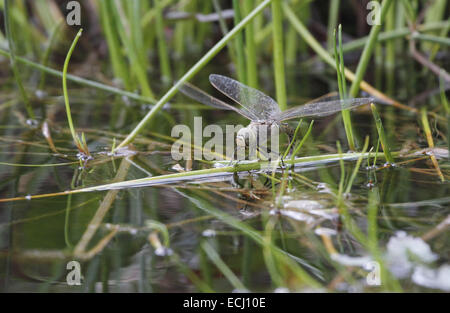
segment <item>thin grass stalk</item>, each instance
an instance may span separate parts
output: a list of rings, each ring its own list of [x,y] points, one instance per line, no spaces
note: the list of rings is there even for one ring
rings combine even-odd
[[[64,20],[62,13],[58,10],[53,10],[54,3],[50,3],[46,0],[33,0],[32,3],[34,13],[35,13],[45,29],[46,33],[52,33],[56,26]]]
[[[338,187],[337,200],[337,207],[340,208],[344,206],[343,199],[343,194],[345,179],[346,176],[345,171],[345,167],[344,160],[340,157],[339,161],[340,167],[340,178]],[[342,155],[342,150],[341,145],[339,141],[337,141],[336,144],[338,152],[340,156]]]
[[[31,106],[28,95],[23,85],[21,77],[17,65],[15,52],[15,48],[13,36],[11,28],[10,13],[11,15],[10,8],[10,0],[4,0],[4,12],[5,33],[7,38],[10,51],[10,59],[11,65],[15,79],[19,89],[22,99],[24,102],[27,112],[29,118],[34,119],[35,115]]]
[[[362,162],[362,158],[358,158],[357,162],[347,184],[344,194],[349,194],[351,190],[354,180],[355,179],[360,167]],[[363,145],[362,153],[364,153],[367,151],[369,143],[369,137],[367,136],[365,140],[364,147]]]
[[[339,160],[340,168],[341,172],[339,184],[337,197],[336,204],[340,214],[341,214],[341,218],[345,227],[350,234],[355,237],[357,241],[364,245],[367,245],[367,239],[363,232],[360,229],[351,216],[345,203],[343,200],[344,184],[346,175],[345,172],[345,164],[342,157]],[[342,155],[342,151],[341,146],[339,141],[337,141],[337,145],[338,153]]]
[[[204,43],[207,37],[211,36],[213,30],[208,23],[193,23],[196,27],[195,35],[199,43]],[[199,4],[200,8],[197,10],[205,14],[209,14],[213,11],[213,6],[211,2],[209,1],[200,1]],[[222,12],[220,15],[222,16]]]
[[[174,253],[170,258],[173,263],[176,264],[181,273],[187,277],[198,290],[205,293],[211,293],[216,292],[209,285],[198,277],[196,273],[191,270],[182,259],[177,255],[179,254]]]
[[[432,48],[431,51],[429,59],[432,63],[440,49],[440,43],[435,43]],[[439,36],[439,37],[444,38],[446,38],[448,33],[450,30],[450,23],[446,26],[446,28],[441,29]],[[450,19],[449,18],[449,23],[450,21]]]
[[[390,148],[383,126],[381,118],[376,108],[375,104],[371,103],[371,107],[374,118],[377,130],[381,144],[382,145],[384,154],[386,159],[388,163],[393,164],[394,164],[394,159],[392,156]]]
[[[389,273],[387,269],[380,250],[378,242],[378,227],[377,223],[378,219],[378,215],[380,204],[380,196],[379,191],[377,186],[369,191],[368,199],[367,218],[367,248],[376,262],[377,262],[380,268],[380,276],[381,282],[385,290],[389,290],[401,293],[402,289],[398,281]]]
[[[248,236],[244,236],[243,241],[243,252],[242,257],[241,274],[242,278],[241,278],[244,285],[245,286],[250,286],[252,269],[252,259],[253,255],[251,250],[253,245],[251,240]]]
[[[51,51],[56,40],[60,29],[61,29],[62,23],[63,22],[56,24],[50,35],[50,37],[41,62],[43,66],[47,66],[48,64],[49,59]],[[41,75],[38,90],[43,90],[45,83],[46,73],[41,71]]]
[[[239,279],[226,264],[220,257],[213,247],[205,240],[201,245],[206,254],[230,283],[233,287],[241,292],[247,290],[247,289],[242,283]]]
[[[289,152],[297,137],[297,135],[300,129],[301,125],[303,121],[304,120],[300,119],[299,123],[298,123],[291,141],[286,149],[284,154],[283,155],[283,160],[287,156]]]
[[[339,31],[338,35],[339,43],[339,54],[337,53],[337,49],[335,40],[334,38],[335,50],[336,68],[338,80],[340,99],[343,100],[347,99],[347,90],[345,74],[345,70],[343,53],[342,46],[342,27],[343,26],[339,25]],[[350,150],[355,151],[356,149],[355,141],[353,133],[353,129],[351,119],[350,110],[342,110],[342,116],[347,140]],[[339,56],[339,61],[337,60]]]
[[[379,34],[377,39],[378,43],[411,35],[411,30],[407,27],[402,27],[394,30],[390,31],[383,32]],[[417,30],[420,32],[426,32],[440,29],[445,31],[450,25],[450,21],[437,21],[425,24],[417,25]],[[356,50],[364,47],[368,39],[368,35],[348,42],[343,45],[343,49],[344,53]],[[444,35],[440,37],[445,37]]]
[[[245,39],[246,53],[247,75],[247,85],[254,88],[258,89],[257,63],[256,60],[256,49],[254,27],[255,27],[254,22],[250,22],[245,28]],[[245,16],[249,16],[254,8],[254,0],[246,0],[241,2],[243,6],[242,8]]]
[[[327,46],[329,50],[333,50],[334,48],[335,36],[335,27],[336,29],[339,13],[339,6],[340,0],[330,0],[329,11],[328,21],[327,36]]]
[[[121,49],[119,40],[116,30],[113,26],[113,17],[111,12],[110,5],[107,1],[99,1],[99,8],[102,25],[102,28],[105,34],[106,40],[108,46],[108,50],[110,55],[114,76],[120,79],[124,85],[127,90],[131,90],[131,85],[129,79],[129,75],[127,70],[127,66],[124,59],[121,54]]]
[[[37,40],[35,39],[40,37],[36,36],[36,32],[33,33],[34,27],[28,27],[29,24],[27,23],[29,18],[26,6],[23,0],[14,0],[15,6],[16,7],[12,8],[16,12],[11,16],[14,16],[16,21],[20,23],[21,29],[20,33],[21,35],[21,41],[24,47],[26,54],[30,55],[34,54],[41,58],[41,49],[35,49],[33,42]]]
[[[163,8],[158,1],[154,1],[156,10],[156,32],[158,40],[157,40],[159,63],[163,81],[168,83],[172,81],[172,75],[170,65],[169,55],[167,51],[167,47],[166,38],[164,31],[164,25]]]
[[[233,39],[236,35],[238,33],[253,20],[253,18],[261,12],[270,4],[270,0],[265,0],[249,14],[213,47],[192,67],[177,81],[147,114],[123,141],[119,144],[117,148],[120,148],[132,142],[137,135],[143,130],[146,125],[156,114],[163,106],[168,101],[175,95],[179,87],[182,84],[193,77],[201,69],[222,49],[226,46],[227,42]]]
[[[263,255],[266,267],[271,279],[273,284],[277,287],[283,286],[284,284],[283,282],[284,280],[279,270],[275,256],[273,255],[271,247],[273,246],[272,234],[276,223],[274,218],[268,218],[265,227],[264,235],[263,239],[264,243],[263,248]]]
[[[394,85],[395,79],[395,64],[396,60],[395,57],[396,53],[395,48],[395,40],[390,40],[386,42],[386,53],[384,65],[386,78],[387,88],[386,88],[388,96],[394,94],[395,83]],[[389,8],[386,18],[385,29],[387,31],[393,31],[395,28],[395,22],[396,14],[395,16],[396,2]]]
[[[342,48],[343,45],[342,40],[342,26],[340,23],[339,28],[338,34],[339,46],[339,73],[341,77],[342,89],[342,99],[347,99],[347,86],[345,77],[345,73],[344,56]],[[349,112],[349,110],[345,110],[342,112]],[[350,125],[351,127],[351,122]]]
[[[360,84],[363,80],[363,77],[365,73],[371,57],[374,48],[377,42],[377,38],[382,28],[382,25],[385,20],[388,11],[390,6],[393,1],[391,0],[384,0],[381,5],[380,24],[372,26],[369,36],[363,51],[355,73],[355,78],[352,83],[349,94],[353,98],[357,96],[360,88]]]
[[[228,32],[229,31],[225,21],[223,17],[222,10],[222,9],[218,0],[212,0],[214,8],[218,16],[219,22],[219,26],[221,30],[223,36],[225,36]],[[234,41],[231,41],[227,43],[228,47],[228,52],[232,63],[236,65],[237,67],[237,60],[236,53],[234,45]]]
[[[448,6],[448,0],[433,0],[430,6],[426,10],[424,19],[425,23],[432,21],[439,21],[443,19],[448,19],[449,15],[448,14],[448,7],[447,9],[447,13],[445,13],[446,11],[446,6]],[[422,47],[424,50],[431,51],[433,50],[433,45],[430,43],[424,43]]]
[[[440,45],[450,46],[450,38],[448,38],[432,35],[416,33],[415,33],[411,35],[413,39],[417,39],[423,41],[431,42],[432,43],[436,43]]]
[[[245,63],[246,63],[245,58],[245,51],[244,40],[242,32],[240,32],[236,35],[235,42],[236,55],[237,67],[237,72],[239,80],[244,84],[248,84],[247,79],[247,73]],[[238,25],[242,20],[241,11],[239,3],[239,0],[233,0],[234,20],[234,25]]]
[[[286,50],[285,54],[286,58],[286,65],[294,65],[296,62],[296,58],[298,46],[298,43],[296,39],[297,35],[294,28],[290,25],[287,31],[286,40]]]
[[[67,197],[64,228],[64,238],[67,248],[71,249],[74,247],[73,246],[70,239],[70,227],[69,229],[70,223],[69,225],[71,207],[72,203],[72,194],[69,194]],[[71,188],[74,189],[75,187],[76,179],[78,175],[77,171],[75,171],[71,182]]]
[[[281,0],[272,0],[272,6],[271,4],[272,14],[273,37],[274,49],[273,54],[274,62],[275,80],[276,94],[276,98],[279,106],[281,110],[285,110],[287,107],[286,84],[285,79],[284,56],[283,47],[283,22],[282,15]]]
[[[334,36],[333,41],[334,47],[334,51],[336,66],[337,77],[340,99],[343,100],[347,98],[346,92],[345,69],[343,62],[342,41],[342,29],[340,24],[339,27],[339,45],[340,49],[338,54],[337,48],[336,37],[336,30],[334,30]],[[356,151],[354,140],[350,115],[349,110],[343,110],[342,114],[347,140],[350,150]]]
[[[295,157],[298,153],[303,145],[310,135],[312,131],[312,128],[314,124],[314,120],[312,120],[305,135],[303,137],[299,144],[297,145],[292,154],[291,159],[291,163],[292,165]]]
[[[66,77],[67,75],[67,71],[70,59],[76,45],[82,33],[82,29],[80,29],[74,39],[65,59],[63,70],[63,79],[62,77],[63,89],[64,99],[67,117],[68,122],[71,134],[74,142],[79,149],[82,150],[81,148],[82,146],[79,138],[75,131],[72,118],[67,88],[67,81]]]
[[[450,106],[448,102],[448,100],[445,93],[444,80],[441,75],[440,80],[440,95],[442,104],[444,108],[444,112],[446,113],[447,123],[447,136],[448,154],[448,158],[450,161]]]
[[[70,74],[66,74],[66,79],[84,86],[90,87],[122,96],[127,97],[134,100],[146,103],[154,103],[157,101],[151,97],[147,97],[123,90],[97,82],[76,76]],[[21,57],[16,57],[17,61],[38,70],[60,78],[62,78],[63,74],[62,72],[48,67]],[[0,49],[0,55],[9,57],[10,53],[6,50]]]
[[[428,145],[432,150],[434,147],[434,142],[433,140],[431,128],[428,120],[426,107],[422,107],[421,112],[421,118],[422,124],[426,137]],[[446,181],[445,180],[444,176],[440,168],[437,160],[434,154],[435,153],[430,153],[430,158],[436,170],[436,171],[442,182]]]
[[[131,37],[133,44],[136,48],[137,53],[142,64],[146,66],[148,65],[146,54],[146,48],[144,45],[144,36],[142,31],[141,22],[142,18],[141,14],[143,11],[143,4],[141,0],[133,0],[131,1],[125,1],[127,4],[127,9],[129,17],[130,23],[130,27]]]

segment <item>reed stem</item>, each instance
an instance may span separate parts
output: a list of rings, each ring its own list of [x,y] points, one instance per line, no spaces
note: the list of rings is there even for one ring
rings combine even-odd
[[[245,50],[243,34],[240,31],[236,36],[235,40],[235,44],[237,63],[237,72],[239,80],[243,83],[248,85],[246,68],[245,67],[246,62],[245,59]],[[242,20],[241,11],[239,3],[239,0],[233,0],[234,20],[234,25],[238,25]]]
[[[256,48],[254,28],[254,22],[250,22],[245,28],[245,37],[246,53],[247,75],[247,85],[254,88],[258,89],[258,78],[257,71],[256,52]],[[254,0],[246,0],[242,2],[244,15],[248,15],[251,13],[254,6]]]
[[[271,6],[273,23],[272,21],[273,32],[274,52],[273,50],[274,66],[275,75],[276,97],[279,106],[281,110],[285,110],[287,108],[286,91],[285,72],[284,63],[283,40],[283,24],[282,17],[281,0],[272,0],[272,4]]]

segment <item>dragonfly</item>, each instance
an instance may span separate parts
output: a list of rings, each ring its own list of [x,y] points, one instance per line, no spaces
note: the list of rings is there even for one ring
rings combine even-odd
[[[210,74],[209,79],[210,83],[220,92],[241,106],[239,108],[229,104],[212,96],[191,84],[186,82],[182,84],[179,89],[181,92],[190,98],[208,106],[224,110],[232,110],[251,121],[247,127],[242,128],[237,132],[236,139],[237,146],[244,146],[248,145],[250,140],[258,137],[261,129],[265,128],[268,134],[274,127],[288,134],[290,142],[293,138],[293,131],[285,121],[298,118],[309,117],[318,117],[327,116],[341,111],[355,108],[373,102],[374,98],[355,98],[340,100],[310,102],[281,111],[276,101],[262,92],[228,77],[216,74]]]

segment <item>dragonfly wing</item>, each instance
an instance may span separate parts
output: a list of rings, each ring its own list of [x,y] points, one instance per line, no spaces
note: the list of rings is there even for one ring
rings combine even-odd
[[[337,100],[333,101],[317,102],[308,103],[301,106],[297,106],[282,112],[277,116],[276,121],[282,121],[302,117],[313,116],[317,116],[317,117],[330,115],[340,111],[348,109],[352,109],[362,105],[369,104],[375,100],[372,98],[353,98],[355,99]]]
[[[281,112],[276,102],[272,98],[253,88],[247,86],[237,81],[227,77],[215,74],[210,74],[209,79],[213,86],[225,95],[242,106],[244,110],[255,117],[253,120],[271,120]]]
[[[251,120],[255,117],[249,114],[218,99],[208,94],[200,89],[189,83],[185,82],[179,88],[180,91],[188,97],[201,103],[209,106],[224,110],[232,110],[238,113]]]

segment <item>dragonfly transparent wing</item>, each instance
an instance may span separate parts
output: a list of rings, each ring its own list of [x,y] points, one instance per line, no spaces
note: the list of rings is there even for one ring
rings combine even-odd
[[[220,109],[225,110],[232,110],[238,113],[251,120],[255,119],[255,116],[247,113],[220,100],[208,94],[200,89],[189,83],[185,82],[179,88],[180,91],[187,96],[203,104]]]
[[[243,110],[254,116],[253,120],[272,120],[281,113],[277,103],[272,98],[257,90],[250,87],[246,86],[239,82],[227,77],[215,74],[211,74],[209,77],[211,84],[217,89],[225,95],[242,106]]]
[[[282,112],[274,119],[278,121],[283,121],[296,118],[302,117],[313,116],[317,116],[317,117],[330,115],[337,112],[347,109],[352,109],[357,107],[363,105],[373,102],[375,100],[372,98],[353,98],[353,99],[318,102],[314,102],[305,104],[301,106],[297,106]]]

